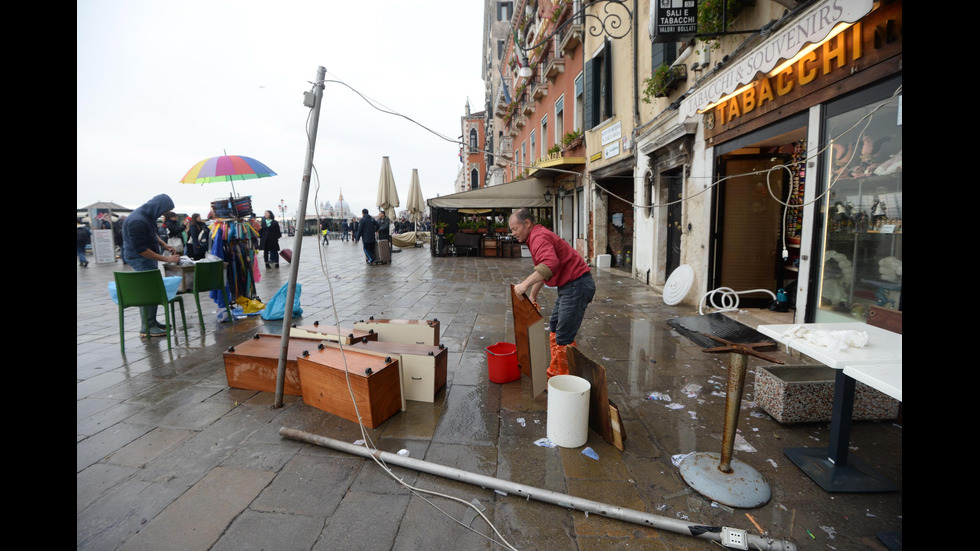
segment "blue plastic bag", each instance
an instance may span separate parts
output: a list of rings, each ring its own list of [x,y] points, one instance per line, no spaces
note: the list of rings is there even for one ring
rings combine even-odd
[[[284,319],[287,299],[287,283],[280,288],[266,304],[265,309],[260,313],[263,320],[277,320]],[[300,306],[301,284],[296,284],[292,312],[292,316],[297,317],[302,315],[302,309]]]

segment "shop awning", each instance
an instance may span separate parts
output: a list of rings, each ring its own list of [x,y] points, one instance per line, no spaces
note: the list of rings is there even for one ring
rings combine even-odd
[[[431,198],[426,202],[432,208],[481,209],[508,208],[519,208],[524,207],[531,208],[552,206],[544,197],[545,191],[554,184],[552,179],[526,178],[507,183],[458,193],[440,197]]]

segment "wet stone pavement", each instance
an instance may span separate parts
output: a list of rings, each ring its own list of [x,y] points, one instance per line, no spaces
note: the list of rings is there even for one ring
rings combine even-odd
[[[709,354],[667,325],[670,318],[698,315],[696,306],[665,306],[661,294],[613,269],[593,270],[598,290],[578,337],[580,351],[606,368],[609,398],[620,407],[627,439],[622,453],[590,430],[587,444],[600,459],[584,456],[582,449],[544,448],[533,443],[546,435],[547,395],[533,399],[529,378],[502,385],[488,381],[486,346],[514,339],[507,284],[519,282],[533,268],[529,258],[432,258],[427,247],[396,252],[391,265],[367,266],[359,245],[335,240],[323,247],[313,236],[303,240],[299,270],[303,315],[293,322],[349,325],[362,318],[439,319],[442,343],[448,348],[448,383],[433,403],[413,402],[368,434],[378,449],[481,474],[664,517],[711,526],[728,526],[793,542],[799,549],[884,550],[876,534],[902,530],[902,493],[826,493],[786,458],[783,448],[828,445],[829,422],[780,425],[752,402],[755,371],[768,363],[750,356],[734,457],[758,470],[773,491],[771,500],[759,508],[737,509],[721,506],[688,489],[671,459],[678,454],[721,451],[728,355]],[[137,308],[126,310],[125,355],[119,349],[118,310],[106,291],[113,272],[128,267],[94,263],[77,268],[76,549],[273,550],[336,550],[502,549],[492,528],[460,502],[410,491],[369,459],[279,436],[281,426],[352,443],[362,437],[359,425],[304,404],[300,397],[285,396],[283,408],[274,408],[274,394],[228,388],[222,352],[260,333],[281,334],[282,324],[255,317],[232,324],[217,322],[214,301],[202,297],[205,325],[201,327],[192,295],[184,295],[189,339],[181,331],[171,351],[163,339],[140,340]],[[396,466],[391,471],[410,485],[480,503],[499,535],[519,550],[680,550],[721,548],[718,543],[518,497]],[[898,485],[902,484],[902,428],[893,421],[854,421],[850,449]],[[288,280],[290,268],[284,261],[278,269],[263,269],[258,295],[266,301]],[[815,363],[781,349],[771,354],[791,364]],[[555,292],[545,288],[539,300],[547,318]],[[671,396],[672,402],[647,399],[655,391]],[[752,310],[736,316],[752,325]],[[293,238],[283,238],[281,246],[295,248]]]

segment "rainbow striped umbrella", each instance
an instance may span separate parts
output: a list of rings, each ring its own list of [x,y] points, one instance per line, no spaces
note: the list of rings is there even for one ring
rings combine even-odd
[[[205,159],[196,164],[185,174],[179,183],[192,184],[203,184],[215,182],[231,182],[234,191],[234,181],[276,176],[278,174],[256,159],[244,156],[234,155],[225,155]]]

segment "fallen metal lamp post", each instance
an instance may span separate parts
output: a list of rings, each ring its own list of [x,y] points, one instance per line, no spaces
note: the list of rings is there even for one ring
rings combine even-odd
[[[298,430],[282,427],[278,433],[284,437],[325,447],[366,458],[374,457],[386,463],[483,487],[539,501],[680,534],[718,542],[722,541],[722,527],[702,525],[650,514],[508,481],[408,457],[381,451],[373,452],[367,448]],[[795,544],[782,540],[775,540],[745,533],[746,549],[757,549],[763,551],[796,551]]]

